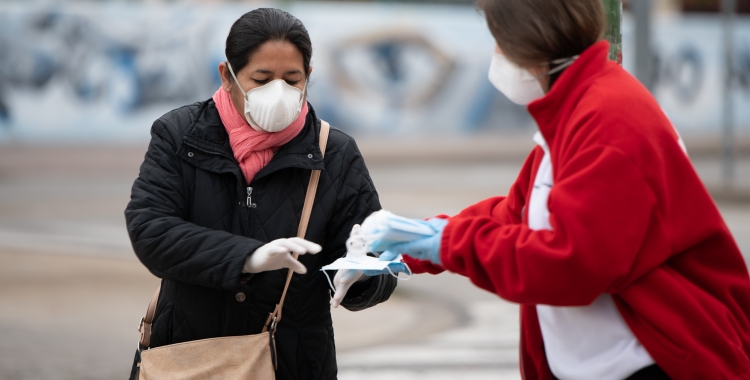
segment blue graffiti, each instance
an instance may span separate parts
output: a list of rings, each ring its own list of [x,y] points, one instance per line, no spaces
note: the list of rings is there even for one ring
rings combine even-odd
[[[7,26],[0,29],[0,88],[0,120],[9,123],[14,114],[6,99],[12,89],[44,90],[53,84],[64,84],[79,103],[103,102],[112,106],[121,114],[130,114],[144,107],[163,102],[191,102],[208,96],[220,81],[199,70],[202,65],[194,65],[189,69],[184,68],[184,62],[190,61],[193,50],[188,44],[187,38],[174,41],[170,47],[176,54],[164,54],[160,49],[138,41],[119,40],[113,37],[109,37],[85,16],[52,10],[36,13],[28,13],[22,18],[17,15],[0,14],[0,23]],[[15,22],[3,22],[13,18]]]

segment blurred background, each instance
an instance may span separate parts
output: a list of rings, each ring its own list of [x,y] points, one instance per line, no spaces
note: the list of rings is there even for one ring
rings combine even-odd
[[[309,98],[320,117],[356,137],[386,209],[415,218],[454,213],[483,198],[506,193],[531,147],[535,124],[523,107],[512,104],[487,81],[487,73],[494,42],[472,1],[116,1],[0,1],[0,379],[114,379],[127,377],[138,338],[136,327],[158,282],[134,256],[125,229],[123,212],[147,146],[152,122],[171,109],[210,97],[220,84],[217,71],[230,25],[244,13],[258,7],[280,7],[300,18],[309,30],[314,47]],[[750,0],[625,0],[620,25],[623,66],[651,90],[684,139],[696,169],[715,198],[744,255],[750,255]],[[341,379],[451,379],[460,376],[476,379],[518,379],[518,308],[476,288],[459,276],[444,274],[403,280],[391,301],[364,312],[334,311]]]

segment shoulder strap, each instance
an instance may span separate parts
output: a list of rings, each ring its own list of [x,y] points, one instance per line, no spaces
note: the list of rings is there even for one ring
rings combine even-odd
[[[320,170],[312,170],[304,203],[300,222],[297,235],[300,239],[305,237],[316,193],[320,176]],[[280,301],[276,306],[275,310],[270,313],[262,332],[270,330],[273,332],[280,321],[282,317],[282,311],[285,298],[294,272],[289,268],[284,289]],[[320,149],[324,158],[327,144],[330,127],[329,123],[321,120],[321,124],[319,140]],[[299,255],[295,253],[293,258],[297,260]]]
[[[310,178],[304,203],[300,222],[297,235],[299,237],[304,238],[306,233],[320,176],[320,170],[313,170]],[[150,346],[151,325],[153,321],[160,292],[160,287],[157,288],[148,306],[146,314],[141,320],[138,329],[140,333],[140,348],[146,348]],[[290,282],[294,272],[289,270],[280,302],[276,306],[275,310],[270,313],[262,332],[268,331],[269,327],[273,332],[281,318],[281,312]],[[324,158],[326,149],[330,127],[329,123],[321,120],[321,124],[319,140],[319,144],[321,152]],[[298,255],[294,253],[294,258],[297,259]]]

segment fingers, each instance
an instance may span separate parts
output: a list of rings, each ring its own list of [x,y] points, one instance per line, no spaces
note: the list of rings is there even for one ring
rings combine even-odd
[[[336,279],[334,280],[336,291],[332,298],[330,303],[332,307],[337,308],[343,300],[345,296],[352,284],[356,282],[356,278],[357,280],[361,274],[361,273],[353,277],[349,272],[360,272],[358,271],[341,270],[337,273],[338,283],[336,283]],[[341,272],[346,271],[345,274]]]
[[[399,254],[394,252],[389,249],[390,250],[388,250],[384,252],[379,256],[379,260],[382,261],[391,261],[395,259]]]
[[[414,241],[409,242],[404,242],[391,245],[391,246],[379,256],[379,261],[392,261],[397,257],[402,254],[409,254],[411,246]]]
[[[334,288],[338,288],[340,282],[343,274],[348,270],[346,269],[340,269],[342,270],[338,270],[335,275],[333,280],[333,284]]]
[[[274,257],[280,254],[286,253],[290,252],[288,251],[290,250],[283,246],[279,246],[278,245],[274,246],[269,246],[267,252],[268,257]]]
[[[306,248],[297,242],[290,239],[279,239],[274,242],[274,247],[282,247],[286,249],[286,252],[293,252],[298,254],[302,254],[306,252]]]
[[[330,302],[332,307],[337,308],[344,298],[349,289],[362,275],[362,270],[357,270],[343,269],[338,271],[333,281],[336,291]]]
[[[307,271],[306,267],[300,262],[292,257],[291,255],[287,255],[287,257],[285,260],[283,267],[284,267],[288,268],[297,273],[301,274],[305,274]]]
[[[298,237],[294,237],[286,240],[293,243],[302,248],[302,250],[293,250],[293,252],[301,254],[307,253],[314,254],[318,253],[322,250],[321,246],[315,243]]]
[[[278,239],[268,244],[270,245],[268,252],[268,256],[273,257],[284,252],[292,252],[298,254],[307,254],[305,253],[315,254],[321,251],[322,247],[315,243],[299,238],[291,238],[287,239]]]

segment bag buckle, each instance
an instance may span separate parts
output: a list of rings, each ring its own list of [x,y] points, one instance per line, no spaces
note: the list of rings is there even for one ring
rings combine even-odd
[[[277,318],[278,317],[274,316],[271,322],[270,327],[270,331],[275,332],[277,325]]]

